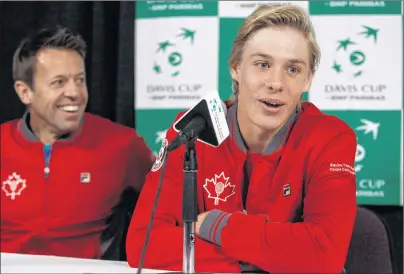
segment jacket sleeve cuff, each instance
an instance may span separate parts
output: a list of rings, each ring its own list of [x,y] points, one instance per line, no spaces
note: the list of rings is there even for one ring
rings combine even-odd
[[[221,246],[221,235],[222,229],[226,226],[231,215],[232,214],[228,213],[215,209],[208,213],[205,218],[200,227],[199,236],[203,239],[219,246]]]

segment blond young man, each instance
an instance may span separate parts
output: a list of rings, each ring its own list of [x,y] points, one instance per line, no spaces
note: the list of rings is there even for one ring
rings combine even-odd
[[[195,272],[229,272],[258,271],[274,273],[340,273],[343,269],[354,224],[356,209],[354,158],[356,150],[356,138],[354,132],[341,120],[323,113],[311,103],[301,103],[301,95],[309,89],[320,58],[320,52],[309,17],[301,8],[289,5],[270,5],[257,8],[243,23],[235,39],[229,60],[229,67],[233,81],[234,95],[227,103],[228,108],[227,119],[231,135],[220,147],[214,148],[197,142],[198,160],[198,203],[200,214],[196,225],[195,256]],[[178,149],[168,156],[163,185],[144,263],[144,267],[179,271],[182,266],[182,242],[183,232],[181,219],[183,178],[182,167],[184,149]],[[149,173],[132,220],[127,239],[127,254],[129,265],[137,267],[161,170],[157,168]],[[167,132],[168,144],[176,134],[172,128]]]

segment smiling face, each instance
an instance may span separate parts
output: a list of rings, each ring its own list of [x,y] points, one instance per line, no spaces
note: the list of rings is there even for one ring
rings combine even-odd
[[[307,41],[302,32],[294,28],[285,26],[279,26],[277,27],[269,27],[261,29],[254,33],[246,43],[240,61],[231,71],[232,78],[238,83],[238,113],[239,123],[244,123],[250,125],[255,125],[265,131],[278,131],[295,110],[300,100],[302,93],[308,91],[311,83],[312,75],[310,69],[310,51]]]
[[[20,81],[16,82],[15,87],[20,97],[24,104],[28,105],[31,117],[31,124],[38,128],[45,128],[58,136],[68,133],[76,131],[79,127],[81,119],[85,110],[88,99],[88,95],[85,77],[85,67],[83,58],[74,50],[58,49],[47,48],[38,52],[36,56],[35,72],[33,76],[33,86],[31,90],[25,83]]]

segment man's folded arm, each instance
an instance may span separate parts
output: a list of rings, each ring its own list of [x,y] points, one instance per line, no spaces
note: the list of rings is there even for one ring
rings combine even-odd
[[[316,162],[313,168],[314,172],[307,188],[307,194],[304,200],[304,209],[303,222],[297,223],[278,223],[272,222],[264,215],[248,215],[241,213],[228,213],[216,210],[210,212],[205,218],[200,229],[200,237],[223,248],[224,253],[238,260],[249,263],[263,270],[274,273],[301,273],[305,272],[316,273],[341,273],[345,262],[347,252],[353,229],[356,212],[356,188],[355,175],[353,167],[356,148],[356,136],[350,132],[338,136],[329,144]],[[346,164],[344,171],[330,171],[330,163]]]

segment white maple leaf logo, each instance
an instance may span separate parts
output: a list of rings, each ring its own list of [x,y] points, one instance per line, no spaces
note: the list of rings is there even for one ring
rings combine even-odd
[[[22,191],[26,188],[26,180],[21,178],[21,176],[14,172],[10,176],[9,175],[7,180],[2,182],[2,190],[5,192],[6,196],[10,196],[13,201],[17,195],[21,195]]]
[[[215,200],[213,204],[218,205],[220,200],[221,201],[226,202],[229,197],[235,194],[235,185],[232,185],[229,181],[229,177],[225,177],[224,172],[222,172],[219,176],[215,174],[215,177],[211,179],[206,178],[205,183],[203,186],[205,190],[206,190],[208,194],[208,198],[211,198]]]

